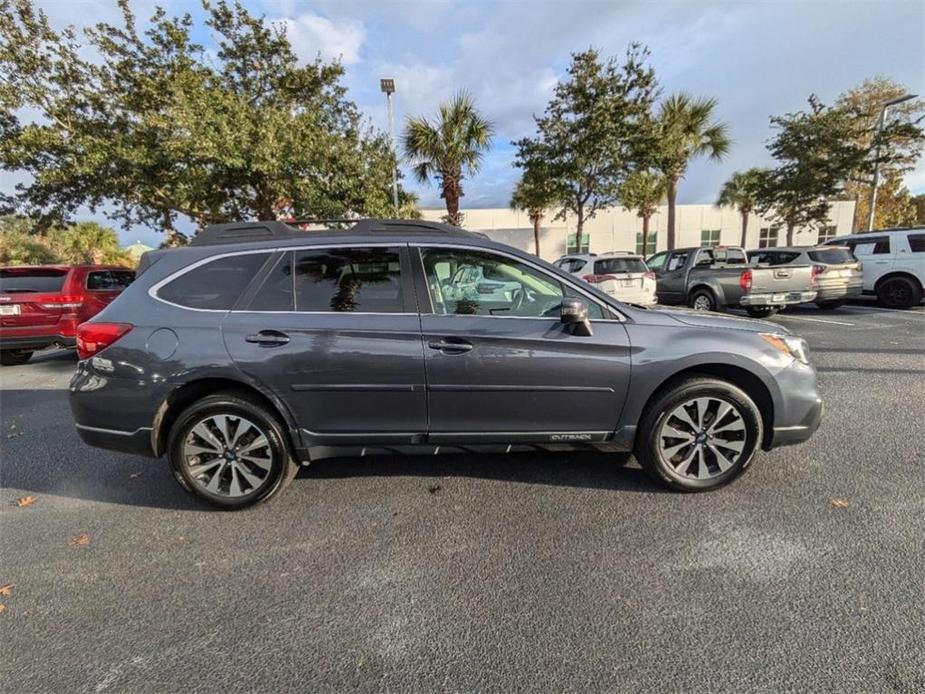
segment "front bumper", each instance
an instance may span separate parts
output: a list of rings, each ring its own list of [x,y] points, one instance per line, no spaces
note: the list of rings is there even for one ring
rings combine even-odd
[[[760,306],[783,306],[811,302],[816,298],[817,292],[814,290],[812,291],[751,294],[742,296],[739,302],[741,306],[751,307]]]
[[[820,426],[824,409],[822,400],[818,392],[815,368],[794,360],[793,364],[779,372],[776,377],[781,397],[780,402],[775,404],[774,423],[770,437],[766,438],[766,449],[802,443],[810,438]]]

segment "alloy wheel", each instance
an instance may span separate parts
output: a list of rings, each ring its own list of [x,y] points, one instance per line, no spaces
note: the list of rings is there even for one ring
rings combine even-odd
[[[709,297],[702,294],[694,298],[692,306],[694,310],[707,311],[712,311],[712,303]]]
[[[183,461],[187,465],[190,478],[205,491],[211,494],[234,498],[253,494],[270,479],[274,460],[267,433],[256,424],[246,418],[233,415],[216,414],[203,418],[191,428],[183,443]]]
[[[744,418],[736,405],[725,399],[717,397],[698,397],[690,400],[676,407],[663,422],[658,436],[659,454],[677,476],[700,480],[709,479],[721,475],[738,463],[743,455],[747,455],[747,430]]]

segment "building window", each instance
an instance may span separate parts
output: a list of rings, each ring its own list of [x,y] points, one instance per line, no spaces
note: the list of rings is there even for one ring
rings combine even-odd
[[[582,234],[581,243],[581,249],[578,249],[576,239],[577,241],[577,234],[569,234],[567,238],[567,245],[566,254],[588,254],[590,246],[590,235],[586,232]]]
[[[655,252],[657,245],[657,232],[649,232],[646,247],[647,248],[643,248],[643,235],[641,232],[637,232],[636,237],[636,248],[635,250],[636,254],[646,257],[650,254]]]
[[[700,243],[701,247],[711,247],[720,244],[720,229],[704,229],[701,233],[701,241]]]
[[[837,234],[837,227],[833,225],[824,227],[819,233],[818,238],[818,243],[823,243],[834,238]]]
[[[778,238],[779,226],[771,226],[769,227],[764,227],[760,229],[759,238],[759,248],[778,247]]]

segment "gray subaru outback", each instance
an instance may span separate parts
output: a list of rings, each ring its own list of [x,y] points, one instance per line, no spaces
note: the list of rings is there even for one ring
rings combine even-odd
[[[305,231],[277,222],[217,225],[202,231],[188,248],[146,253],[135,283],[78,331],[79,366],[70,386],[70,402],[80,436],[90,445],[156,458],[166,455],[180,485],[218,507],[241,508],[274,497],[293,480],[299,465],[327,457],[374,454],[586,449],[615,454],[632,451],[653,478],[675,490],[698,491],[720,487],[744,471],[759,450],[806,441],[819,425],[822,408],[805,342],[779,326],[754,320],[679,310],[652,310],[620,302],[536,257],[458,228],[420,221],[365,220],[346,230]]]

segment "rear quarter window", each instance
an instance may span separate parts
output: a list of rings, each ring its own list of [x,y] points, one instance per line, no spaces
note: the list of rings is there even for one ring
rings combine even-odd
[[[925,233],[908,234],[908,241],[911,253],[925,253]]]
[[[240,295],[255,276],[268,257],[269,253],[251,253],[220,258],[188,270],[157,290],[157,295],[160,299],[189,308],[216,310],[227,310],[232,308]]]
[[[67,269],[39,268],[23,268],[8,268],[0,270],[0,293],[60,292],[68,273]]]

